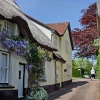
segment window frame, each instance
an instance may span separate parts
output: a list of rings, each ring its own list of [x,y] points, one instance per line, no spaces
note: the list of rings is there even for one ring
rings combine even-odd
[[[69,52],[69,44],[65,39],[65,48],[66,52],[70,53]]]
[[[2,77],[1,75],[0,84],[7,83],[8,83],[9,71],[9,53],[1,51],[0,52],[0,57],[1,61],[0,62],[0,68],[1,70],[0,71],[5,71],[6,69],[6,74],[5,79],[7,80],[3,81],[2,80],[3,75]],[[2,67],[2,62],[3,58],[2,60],[2,54],[6,54],[7,56],[7,67]]]
[[[70,67],[68,65],[67,68],[66,74],[69,76],[71,75],[70,72],[71,74]]]
[[[6,20],[4,20],[4,26],[3,30],[7,32],[12,35],[13,33],[13,24],[10,22]]]
[[[56,47],[57,47],[57,36],[55,35],[53,35],[53,42]]]
[[[55,74],[56,78],[55,76],[57,82],[59,79],[59,67],[56,66],[56,71],[55,72],[56,76]]]
[[[42,65],[43,70],[43,74],[41,75],[40,79],[45,80],[46,80],[46,71],[45,66],[45,62],[43,62],[43,67]]]

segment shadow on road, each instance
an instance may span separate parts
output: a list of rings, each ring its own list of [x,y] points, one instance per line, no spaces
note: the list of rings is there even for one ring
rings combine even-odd
[[[61,96],[72,91],[73,88],[78,88],[76,87],[84,85],[88,83],[87,81],[78,81],[76,82],[72,82],[72,84],[67,86],[66,88],[62,88],[59,90],[53,93],[49,94],[49,99],[47,100],[53,100],[59,98],[59,96]]]

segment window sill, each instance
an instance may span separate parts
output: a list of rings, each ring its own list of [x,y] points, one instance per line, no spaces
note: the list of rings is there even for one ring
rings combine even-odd
[[[14,86],[6,84],[0,84],[0,88],[16,88]]]
[[[43,79],[38,79],[40,80],[38,81],[47,82],[47,80]]]
[[[69,76],[71,75],[66,75]]]

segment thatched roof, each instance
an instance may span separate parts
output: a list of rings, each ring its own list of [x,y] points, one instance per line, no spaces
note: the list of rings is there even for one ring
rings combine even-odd
[[[32,20],[30,20],[25,16],[16,3],[12,0],[0,0],[0,18],[3,18],[1,19],[5,18],[9,20],[11,20],[17,23],[21,31],[21,32],[24,36],[28,36],[33,42],[35,42],[40,46],[49,50],[54,51],[52,50],[56,51],[57,50],[56,48],[49,38],[39,29],[30,21]]]
[[[71,42],[72,50],[74,50],[74,45],[73,44],[71,31],[70,24],[69,22],[55,23],[49,24],[45,24],[42,22],[41,22],[38,20],[24,13],[25,16],[34,22],[48,29],[53,33],[54,33],[59,36],[63,36],[64,35],[67,28],[68,28],[69,32],[69,37]]]

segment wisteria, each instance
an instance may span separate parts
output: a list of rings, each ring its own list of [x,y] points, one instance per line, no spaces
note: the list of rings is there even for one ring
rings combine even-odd
[[[4,48],[6,48],[11,51],[14,51],[17,55],[24,56],[27,54],[25,53],[29,53],[30,46],[28,40],[22,39],[24,40],[18,40],[20,41],[12,39],[11,40],[11,36],[10,39],[8,34],[4,32],[0,32],[0,39],[2,43]]]
[[[45,52],[39,47],[37,47],[36,43],[32,43],[28,41],[28,39],[23,38],[19,36],[12,36],[8,34],[5,32],[0,32],[0,40],[2,44],[3,49],[4,48],[7,48],[10,52],[14,52],[19,56],[21,56],[25,58],[27,62],[27,69],[29,73],[29,87],[31,87],[34,85],[30,83],[34,83],[34,82],[37,78],[37,81],[40,77],[42,73],[43,75],[43,70],[42,65],[43,67],[43,62],[45,59]],[[34,79],[33,77],[34,75]]]
[[[28,72],[29,71],[31,71],[32,67],[32,65],[27,65]]]

